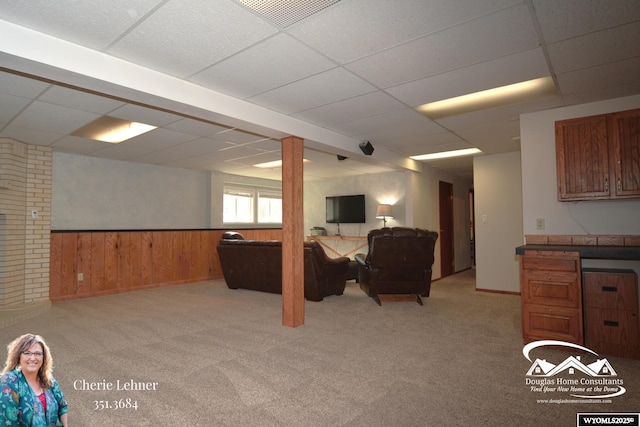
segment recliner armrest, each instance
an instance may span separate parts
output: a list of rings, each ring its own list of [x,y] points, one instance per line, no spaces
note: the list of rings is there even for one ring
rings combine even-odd
[[[360,265],[365,266],[366,266],[366,254],[360,253],[356,254],[354,256],[355,261]]]
[[[326,257],[324,262],[328,264],[342,265],[342,264],[346,263],[348,264],[350,260],[348,257],[342,257],[332,258]]]

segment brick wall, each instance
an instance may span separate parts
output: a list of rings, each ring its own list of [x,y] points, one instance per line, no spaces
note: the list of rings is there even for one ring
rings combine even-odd
[[[22,304],[48,300],[49,296],[49,260],[52,152],[52,148],[24,144],[10,139],[0,138],[0,307],[18,306]],[[37,218],[32,218],[32,210],[37,211]]]

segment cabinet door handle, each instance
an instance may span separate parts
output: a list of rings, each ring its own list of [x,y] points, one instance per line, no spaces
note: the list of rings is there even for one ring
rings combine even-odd
[[[609,286],[602,286],[602,291],[605,292],[617,292],[617,287]]]
[[[608,178],[605,178],[605,182],[604,189],[605,192],[609,192],[609,187]]]
[[[621,192],[622,188],[621,187],[621,181],[620,177],[618,177],[617,184],[617,191],[620,192]]]
[[[605,320],[604,322],[604,326],[608,326],[617,327],[619,326],[619,323],[616,321],[609,321]]]

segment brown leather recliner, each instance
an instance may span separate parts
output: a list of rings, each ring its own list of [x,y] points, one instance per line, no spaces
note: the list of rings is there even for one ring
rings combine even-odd
[[[360,286],[363,291],[381,305],[378,294],[415,294],[418,303],[422,304],[421,296],[428,297],[430,292],[435,244],[439,233],[417,228],[398,227],[388,228],[370,230],[368,237],[368,254],[356,254],[355,259],[358,264]]]
[[[266,241],[256,240],[245,240],[241,233],[233,232],[225,232],[217,247],[219,257],[224,277],[228,287],[232,289],[247,289],[273,293],[282,293],[282,242],[273,240]],[[324,297],[332,295],[343,295],[346,283],[346,276],[349,265],[349,258],[344,257],[332,259],[327,257],[321,246],[316,242],[304,242],[304,292],[306,300],[315,301],[321,301]]]

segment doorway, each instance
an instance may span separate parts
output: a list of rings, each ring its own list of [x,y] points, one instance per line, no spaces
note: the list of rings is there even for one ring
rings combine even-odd
[[[454,259],[454,228],[453,205],[453,184],[441,181],[439,181],[439,205],[440,227],[440,234],[439,238],[440,242],[441,274],[442,278],[451,275],[455,272]]]

